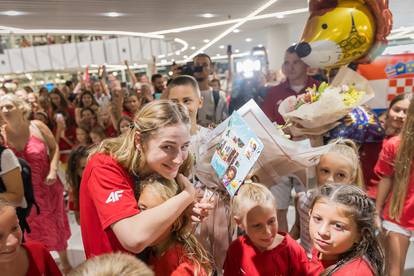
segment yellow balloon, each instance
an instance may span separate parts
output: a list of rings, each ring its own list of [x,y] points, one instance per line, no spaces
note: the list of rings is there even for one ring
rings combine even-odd
[[[308,20],[303,33],[301,43],[298,44],[297,49],[299,55],[306,63],[312,67],[324,68],[328,69],[337,67],[348,64],[366,55],[372,46],[375,39],[376,24],[372,14],[365,4],[363,0],[339,0],[337,7],[323,11],[319,14],[311,14]]]

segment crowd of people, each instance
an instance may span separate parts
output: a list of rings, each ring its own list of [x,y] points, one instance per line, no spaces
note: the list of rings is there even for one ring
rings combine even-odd
[[[293,46],[285,52],[282,70],[287,79],[275,86],[265,87],[264,80],[243,82],[236,86],[237,94],[228,95],[220,89],[220,80],[210,78],[215,68],[208,54],[200,54],[193,58],[194,67],[202,68],[190,75],[175,75],[167,81],[162,74],[154,74],[146,84],[141,81],[129,70],[131,85],[126,89],[113,75],[87,82],[81,77],[77,83],[68,80],[62,88],[34,90],[28,87],[10,91],[3,87],[0,93],[0,177],[0,267],[3,275],[200,275],[402,275],[410,242],[414,232],[414,176],[412,166],[414,151],[414,100],[411,94],[401,94],[393,99],[378,126],[382,131],[381,139],[363,143],[344,137],[335,137],[329,151],[320,157],[311,186],[306,186],[293,176],[285,176],[270,183],[262,183],[254,176],[246,180],[234,197],[230,197],[223,185],[203,180],[199,174],[209,170],[201,161],[200,149],[215,126],[223,121],[249,99],[255,99],[272,122],[282,125],[286,123],[278,111],[281,101],[289,96],[304,94],[307,88],[320,82],[308,74],[308,67],[299,57]],[[86,261],[78,267],[72,268],[67,254],[68,240],[71,236],[67,214],[69,209],[73,213],[81,229]],[[287,221],[288,208],[292,203],[296,210],[296,221],[290,230]],[[59,253],[58,266],[50,254],[51,250]],[[297,141],[310,137],[291,137]]]

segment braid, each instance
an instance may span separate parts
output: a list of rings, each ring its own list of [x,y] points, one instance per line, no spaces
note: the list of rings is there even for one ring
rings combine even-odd
[[[339,260],[336,264],[326,270],[322,275],[332,275],[335,271],[339,270],[342,266],[351,261],[363,257],[368,261],[376,275],[384,275],[384,255],[383,250],[376,236],[376,234],[379,230],[375,220],[376,216],[376,209],[373,201],[369,199],[362,189],[356,186],[348,185],[329,184],[321,187],[318,194],[313,201],[312,207],[320,198],[328,198],[330,201],[342,204],[348,207],[345,211],[350,213],[350,214],[354,219],[361,237],[360,242],[351,247],[349,250],[340,255]]]

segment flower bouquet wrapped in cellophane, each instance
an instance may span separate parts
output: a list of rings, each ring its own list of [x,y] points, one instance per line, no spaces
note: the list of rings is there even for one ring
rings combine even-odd
[[[308,135],[322,135],[339,124],[338,121],[356,107],[365,103],[369,100],[374,97],[374,92],[368,81],[358,73],[346,67],[342,67],[334,79],[330,84],[322,83],[317,87],[315,86],[308,89],[307,93],[297,96],[290,96],[280,104],[278,112],[282,115],[289,126],[289,131],[293,136]]]

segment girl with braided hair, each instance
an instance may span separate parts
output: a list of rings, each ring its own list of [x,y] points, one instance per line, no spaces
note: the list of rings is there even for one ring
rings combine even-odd
[[[311,206],[309,230],[314,247],[308,270],[308,275],[331,275],[335,276],[348,275],[384,275],[384,257],[383,250],[377,237],[378,227],[376,220],[377,215],[374,203],[367,196],[363,190],[358,187],[353,185],[328,184],[320,187]]]
[[[411,98],[407,112],[405,121],[400,135],[393,137],[384,144],[375,167],[375,172],[381,179],[378,185],[378,191],[376,201],[376,205],[378,212],[383,218],[382,226],[386,232],[387,250],[389,254],[387,257],[390,275],[402,275],[404,269],[407,252],[410,242],[410,238],[414,238],[414,172],[413,168],[414,146],[414,98]]]

